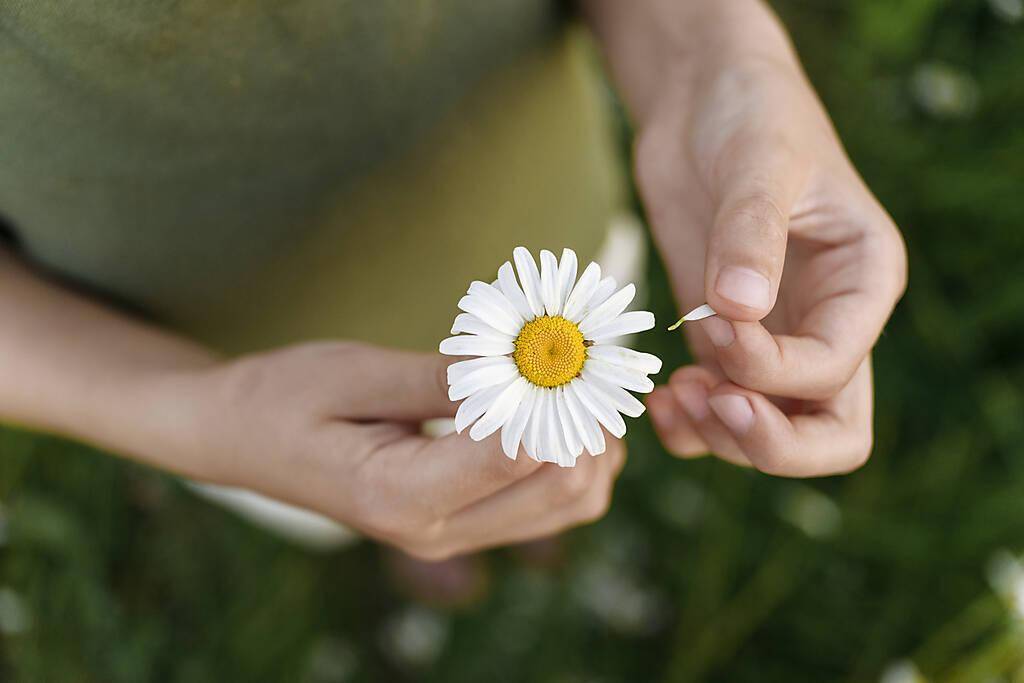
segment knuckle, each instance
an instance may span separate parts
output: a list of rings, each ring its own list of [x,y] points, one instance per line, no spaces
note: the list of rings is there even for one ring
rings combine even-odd
[[[438,542],[433,543],[415,542],[402,544],[398,546],[402,551],[418,560],[428,562],[439,562],[447,560],[451,558],[457,554],[452,546]]]
[[[651,126],[637,136],[634,148],[634,173],[638,189],[653,220],[664,212],[665,208],[673,202],[677,194],[676,189],[682,157],[679,150],[670,145],[665,145],[666,133],[663,126]]]
[[[773,449],[768,449],[760,452],[749,454],[748,458],[755,469],[765,474],[773,476],[788,476],[788,474],[792,459],[790,455],[781,451],[777,451]]]
[[[448,368],[452,361],[444,356],[438,355],[437,361],[433,377],[435,385],[435,390],[438,396],[447,396],[449,387],[447,374]]]
[[[889,233],[892,244],[890,250],[892,256],[893,262],[891,267],[893,279],[894,300],[898,300],[902,297],[906,290],[908,285],[908,262],[907,251],[904,239],[899,231],[895,226],[891,226]]]
[[[755,228],[762,241],[769,241],[783,246],[786,240],[788,221],[788,216],[781,208],[773,196],[768,191],[756,191],[727,205],[722,216],[723,220]]]
[[[590,488],[592,477],[590,473],[585,469],[576,467],[565,473],[560,478],[560,492],[563,500],[575,500],[583,496]]]
[[[489,460],[485,471],[488,479],[499,484],[514,481],[520,477],[520,473],[529,468],[531,463],[524,462],[520,459],[514,460],[507,458],[501,450],[500,440],[491,438],[487,455]]]
[[[849,473],[857,470],[866,465],[870,458],[873,448],[873,434],[869,431],[857,439],[851,450],[849,458],[849,465],[844,469],[844,473]]]
[[[581,520],[587,523],[594,522],[604,517],[610,508],[611,500],[611,487],[606,487],[602,489],[594,492],[585,499],[583,506]]]

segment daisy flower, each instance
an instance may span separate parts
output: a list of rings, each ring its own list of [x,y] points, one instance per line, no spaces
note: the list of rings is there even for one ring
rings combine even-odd
[[[448,367],[449,399],[462,402],[455,417],[455,429],[460,433],[471,425],[470,437],[478,442],[500,430],[503,452],[514,460],[521,444],[528,455],[536,460],[570,468],[585,448],[594,457],[606,450],[603,428],[618,439],[627,431],[622,415],[638,417],[645,408],[629,391],[649,393],[654,385],[647,375],[659,372],[662,364],[658,357],[613,344],[617,338],[653,328],[654,314],[644,311],[624,312],[636,294],[632,283],[618,290],[613,277],[602,278],[600,266],[590,262],[577,281],[577,255],[565,248],[559,262],[551,251],[541,250],[539,270],[529,250],[518,246],[514,251],[515,270],[509,261],[503,264],[494,283],[474,281],[457,306],[464,312],[456,317],[451,332],[456,335],[440,342],[441,354],[477,357],[454,363]]]

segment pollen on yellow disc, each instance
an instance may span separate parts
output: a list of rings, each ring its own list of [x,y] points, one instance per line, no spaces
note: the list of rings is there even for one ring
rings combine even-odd
[[[576,324],[560,316],[543,316],[526,323],[515,340],[514,360],[522,376],[532,383],[542,387],[555,387],[569,382],[581,372],[586,356],[586,348],[583,335]]]

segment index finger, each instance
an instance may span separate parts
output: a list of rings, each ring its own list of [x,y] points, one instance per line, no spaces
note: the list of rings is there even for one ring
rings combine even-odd
[[[409,421],[454,416],[458,405],[448,397],[448,367],[458,360],[435,353],[416,352],[380,347],[358,346],[346,351],[339,359],[343,363],[340,376],[349,391],[343,402],[339,402],[337,417],[359,420],[388,420]],[[330,374],[330,369],[325,367],[325,377]]]
[[[387,458],[383,466],[395,468],[395,480],[407,482],[408,492],[437,517],[442,518],[466,506],[486,498],[537,471],[544,464],[527,457],[520,448],[520,457],[513,461],[504,455],[499,438],[492,436],[477,443],[466,434],[452,434],[436,438],[413,436],[404,438],[382,447],[374,457]]]

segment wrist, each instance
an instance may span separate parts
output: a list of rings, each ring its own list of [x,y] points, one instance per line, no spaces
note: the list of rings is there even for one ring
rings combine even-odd
[[[94,401],[98,408],[88,427],[76,436],[103,448],[154,467],[202,481],[221,482],[227,472],[218,450],[214,448],[210,420],[216,413],[214,406],[214,377],[217,365],[204,367],[164,369],[136,373],[98,391]]]
[[[760,0],[694,0],[684,3],[668,3],[651,0],[637,4],[619,3],[614,0],[592,0],[584,8],[607,56],[611,70],[637,127],[642,127],[661,102],[670,98],[675,106],[685,105],[691,94],[700,89],[701,84],[729,71],[770,67],[799,76],[803,71],[784,27],[769,7]]]

